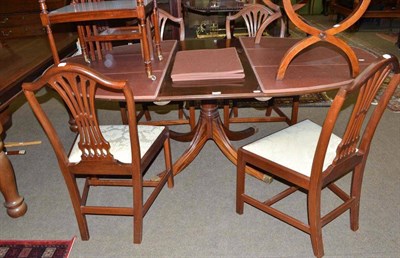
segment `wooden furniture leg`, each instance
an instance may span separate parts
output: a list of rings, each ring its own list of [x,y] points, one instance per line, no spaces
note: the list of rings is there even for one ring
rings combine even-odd
[[[283,80],[286,70],[293,59],[305,49],[321,41],[326,42],[340,49],[345,54],[348,59],[350,64],[351,76],[354,77],[358,75],[359,71],[359,67],[358,60],[353,50],[346,42],[335,36],[337,34],[344,31],[357,22],[366,10],[371,0],[363,0],[361,3],[353,13],[343,21],[324,31],[307,24],[304,20],[298,17],[290,0],[283,0],[284,8],[287,15],[294,25],[304,32],[310,35],[310,36],[300,41],[294,45],[286,52],[279,65],[276,80]]]
[[[237,161],[237,152],[230,142],[230,139],[239,140],[246,138],[252,135],[256,132],[254,128],[249,128],[245,130],[233,132],[226,128],[223,124],[220,117],[216,101],[202,101],[201,106],[201,110],[199,120],[194,130],[190,133],[180,135],[183,141],[187,141],[188,139],[192,138],[190,146],[174,164],[173,167],[174,175],[178,174],[194,160],[208,140],[213,140],[228,159],[236,165]],[[265,174],[249,167],[246,167],[246,172],[256,178],[266,182],[270,182],[271,178]],[[175,138],[179,140],[178,134],[175,132]]]
[[[5,200],[4,206],[7,208],[7,213],[10,217],[15,218],[22,216],[26,213],[27,209],[27,205],[24,201],[24,198],[19,195],[17,188],[14,171],[11,163],[6,155],[3,150],[4,144],[0,137],[0,190]],[[3,132],[3,128],[0,123],[0,136]]]

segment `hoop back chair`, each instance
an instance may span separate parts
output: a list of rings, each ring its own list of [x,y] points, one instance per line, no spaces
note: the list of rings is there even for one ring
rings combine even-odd
[[[182,17],[176,17],[172,15],[164,10],[160,9],[158,9],[158,15],[160,26],[159,24],[160,30],[160,36],[162,41],[164,38],[164,34],[167,23],[170,20],[175,23],[179,25],[179,39],[180,41],[184,41],[185,39],[185,32],[184,21]]]
[[[167,181],[169,188],[173,187],[173,180],[169,134],[167,127],[137,125],[135,117],[135,105],[132,91],[125,81],[117,81],[109,79],[94,71],[82,65],[61,63],[57,66],[50,67],[36,82],[23,84],[24,93],[33,111],[43,128],[51,143],[55,153],[70,196],[78,224],[82,240],[89,240],[89,233],[86,214],[134,216],[133,224],[134,232],[133,243],[141,243],[142,238],[143,218]],[[78,135],[68,155],[58,135],[55,127],[36,97],[35,93],[47,85],[58,93],[75,119],[78,129]],[[96,90],[100,88],[120,92],[126,99],[129,118],[128,125],[100,125],[97,117],[95,100]],[[87,201],[91,186],[117,186],[133,188],[133,207],[98,206],[88,205]],[[161,150],[164,149],[166,172],[159,181],[144,180],[144,175],[146,170]],[[155,187],[145,202],[143,196],[143,187]],[[78,187],[77,179],[82,177],[86,180],[81,192]]]
[[[231,21],[234,21],[240,18],[243,18],[247,29],[248,37],[256,37],[258,33],[260,38],[267,27],[273,22],[280,19],[282,23],[280,27],[280,37],[284,37],[286,28],[284,20],[282,18],[282,14],[279,6],[269,1],[265,5],[259,4],[248,4],[242,9],[238,12],[232,15],[228,15],[226,18],[226,35],[227,39],[232,39],[231,25]]]
[[[314,255],[320,257],[324,255],[322,235],[322,227],[346,211],[350,209],[350,226],[353,231],[359,230],[360,196],[363,176],[373,136],[387,104],[400,82],[400,74],[399,63],[396,57],[390,57],[376,62],[367,67],[352,83],[340,88],[335,97],[322,126],[306,120],[242,147],[238,151],[237,182],[237,197],[236,210],[238,214],[243,214],[245,202],[273,216],[310,235]],[[266,201],[261,201],[245,193],[245,174],[244,169],[246,165],[255,166],[265,171],[274,177],[282,179],[290,187]],[[307,208],[308,224],[272,206],[276,203],[298,190],[305,191],[307,195]],[[340,112],[349,96],[358,95],[354,106],[350,108],[351,114],[342,137],[333,134]],[[344,202],[323,216],[321,209],[321,191],[328,188]],[[375,108],[370,113],[370,118],[367,114],[375,95],[384,81],[389,81],[387,87]],[[352,179],[349,193],[339,188],[336,182],[348,173],[352,173]],[[389,76],[392,70],[394,76]],[[247,188],[251,187],[247,183]]]
[[[282,18],[282,14],[279,6],[269,1],[264,1],[265,5],[259,4],[251,4],[247,5],[237,13],[226,17],[226,31],[227,39],[232,39],[231,26],[231,22],[240,18],[244,20],[247,28],[248,36],[255,38],[255,42],[259,43],[264,32],[274,22],[278,20],[280,21],[280,37],[285,37],[286,28],[284,19]],[[228,129],[230,123],[268,122],[285,122],[290,125],[295,124],[297,120],[299,100],[299,96],[294,96],[292,99],[292,111],[290,119],[284,112],[282,112],[275,102],[275,98],[258,98],[257,100],[262,102],[266,101],[266,111],[264,116],[252,117],[239,117],[239,112],[238,103],[241,101],[232,100],[232,107],[230,107],[229,100],[224,103],[224,124]],[[272,116],[272,111],[274,111],[279,116]]]

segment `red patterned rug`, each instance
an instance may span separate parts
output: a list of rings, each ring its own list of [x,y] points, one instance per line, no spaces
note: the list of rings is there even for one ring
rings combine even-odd
[[[388,104],[387,108],[392,111],[396,113],[400,113],[400,84],[396,89],[393,95]],[[375,99],[372,104],[377,104],[377,103],[381,97],[381,96],[386,88],[388,83],[388,80],[386,80],[383,84],[383,85],[379,90]]]
[[[69,257],[69,254],[76,237],[75,237],[70,240],[0,240],[0,258],[36,258],[40,257],[47,258],[65,258]]]

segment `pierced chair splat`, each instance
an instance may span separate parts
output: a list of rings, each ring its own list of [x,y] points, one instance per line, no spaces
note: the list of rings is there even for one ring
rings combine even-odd
[[[238,149],[236,212],[243,215],[244,202],[310,235],[314,255],[321,258],[324,254],[321,228],[348,210],[350,211],[350,226],[353,231],[359,230],[360,199],[362,180],[371,144],[374,133],[390,99],[400,82],[400,76],[399,61],[394,56],[376,61],[369,66],[349,84],[341,87],[337,93],[321,127],[308,119],[242,147]],[[244,191],[248,189],[252,186],[248,181],[245,188],[245,166],[254,166],[265,171],[265,172],[290,187],[266,201],[257,199]],[[307,194],[307,223],[272,206],[298,190]],[[343,202],[326,214],[322,214],[321,209],[323,204],[321,196],[322,191],[327,188],[340,198]],[[349,173],[353,174],[349,191],[342,190],[336,182]],[[377,106],[370,105],[384,81],[388,83]],[[350,104],[349,99],[353,100],[356,96],[356,102],[349,107],[351,112],[350,117],[341,114],[345,103]],[[332,132],[341,131],[342,123],[343,119],[349,119],[343,133],[340,138]]]
[[[227,39],[231,39],[233,35],[231,31],[231,22],[237,20],[241,17],[244,21],[247,29],[248,37],[256,37],[258,31],[261,37],[267,27],[273,22],[279,19],[281,21],[280,30],[280,37],[284,37],[285,33],[285,23],[282,18],[282,14],[279,6],[273,3],[268,1],[266,5],[258,4],[248,4],[242,9],[238,12],[232,15],[228,15],[226,18],[226,24],[225,26]]]
[[[133,216],[133,243],[141,243],[142,239],[143,218],[166,183],[171,189],[174,183],[173,179],[169,132],[168,128],[161,126],[149,126],[137,125],[135,117],[135,104],[133,94],[126,81],[118,81],[112,80],[83,65],[61,63],[57,66],[50,67],[36,82],[23,84],[23,91],[33,111],[49,139],[57,158],[61,172],[67,186],[81,235],[82,240],[89,240],[89,232],[86,215],[108,215]],[[77,127],[77,137],[72,145],[70,152],[67,152],[57,132],[57,126],[53,124],[45,109],[40,104],[35,93],[45,87],[45,85],[57,92],[75,119]],[[107,90],[121,93],[127,102],[128,125],[100,125],[97,117],[96,100],[96,91]],[[132,205],[128,207],[118,207],[106,205],[101,206],[86,203],[92,186],[132,187]],[[165,172],[158,182],[144,178],[148,167],[162,149],[164,150]],[[154,187],[144,202],[143,187]],[[78,180],[84,180],[84,185],[81,190],[78,184]],[[93,193],[91,199],[95,201],[95,193]]]
[[[231,39],[233,35],[230,28],[231,26],[230,22],[242,18],[245,22],[249,37],[253,37],[256,43],[259,43],[266,29],[276,21],[280,20],[280,37],[283,38],[286,32],[286,26],[279,6],[269,1],[264,1],[265,5],[259,4],[255,4],[247,5],[237,13],[226,17],[226,23],[227,39]],[[239,110],[238,105],[240,101],[237,100],[225,101],[224,106],[224,124],[228,129],[230,123],[270,122],[285,122],[290,125],[295,124],[297,120],[299,100],[299,96],[294,96],[292,99],[292,111],[290,119],[275,103],[275,98],[257,99],[258,100],[266,103],[266,107],[265,115],[254,117],[239,117]],[[272,116],[272,111],[276,112],[277,116]]]

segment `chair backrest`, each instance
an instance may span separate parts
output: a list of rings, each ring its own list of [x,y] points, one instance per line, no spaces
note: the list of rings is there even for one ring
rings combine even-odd
[[[86,62],[90,63],[90,60],[103,60],[103,51],[109,51],[112,49],[112,45],[111,41],[87,41],[84,39],[91,37],[97,36],[108,29],[107,21],[98,21],[85,25],[78,25],[77,30],[79,39],[79,43],[83,53]],[[94,2],[100,2],[104,0],[72,0],[71,4],[79,3]]]
[[[78,25],[77,28],[79,39],[79,43],[83,53],[86,62],[90,63],[91,60],[102,60],[104,55],[103,51],[111,51],[113,46],[111,41],[98,40],[92,41],[86,41],[85,39],[98,36],[109,29],[111,30],[115,30],[115,28],[109,28],[107,21],[96,21],[86,25]],[[179,18],[175,17],[163,10],[157,8],[158,12],[159,21],[160,35],[161,40],[163,40],[166,25],[168,20],[170,20],[175,23],[179,24],[179,40],[182,41],[185,39],[185,30],[184,25],[183,18]],[[120,26],[118,29],[127,33],[131,30],[134,31],[138,31],[139,27],[136,20],[128,21],[125,28]],[[100,2],[105,0],[75,0],[70,3]],[[149,29],[148,35],[151,39],[152,36]]]
[[[177,17],[173,16],[167,12],[161,9],[158,9],[159,22],[160,26],[160,32],[161,40],[163,40],[165,29],[168,19],[175,23],[179,24],[179,39],[180,41],[184,41],[185,39],[185,33],[184,22],[182,17]]]
[[[399,85],[400,81],[400,75],[399,62],[396,57],[392,56],[375,62],[366,68],[351,84],[341,87],[337,93],[327,114],[319,139],[314,158],[311,175],[311,179],[315,183],[323,181],[325,185],[337,178],[354,169],[355,165],[359,165],[364,166],[369,152],[370,146],[374,133],[392,95],[395,90]],[[336,156],[330,166],[321,174],[326,153],[330,138],[333,131],[341,110],[344,106],[345,101],[349,96],[358,95],[355,103],[352,107],[351,114],[346,126],[342,139],[336,150]],[[380,89],[383,93],[368,120],[368,114],[371,104]]]
[[[44,130],[48,136],[58,159],[60,166],[67,166],[69,163],[68,157],[55,128],[46,114],[36,97],[35,93],[46,86],[56,91],[75,120],[80,139],[78,145],[82,153],[80,165],[84,166],[89,164],[94,161],[105,166],[117,163],[110,152],[110,145],[103,136],[100,130],[96,111],[95,100],[96,93],[99,88],[123,94],[127,103],[129,131],[132,155],[132,166],[140,167],[140,152],[135,115],[135,107],[133,94],[126,81],[117,81],[110,79],[87,67],[77,64],[71,64],[61,63],[57,66],[54,66],[48,69],[37,81],[23,84],[23,89],[28,101]]]
[[[244,19],[249,37],[261,37],[266,28],[274,21],[282,17],[280,7],[276,5],[271,2],[270,5],[272,6],[267,6],[259,4],[251,4],[247,5],[237,13],[233,15],[228,15],[226,18],[226,35],[227,39],[232,39],[231,26],[230,22],[237,19],[241,17]],[[285,25],[283,19],[281,19],[281,26],[280,37],[284,37],[285,33]]]

